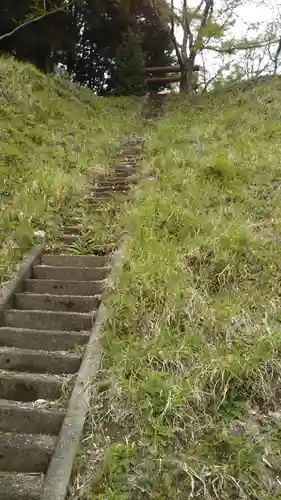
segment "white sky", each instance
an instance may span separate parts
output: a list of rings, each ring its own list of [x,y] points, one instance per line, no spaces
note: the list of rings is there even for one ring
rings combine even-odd
[[[236,35],[241,36],[245,31],[246,25],[248,21],[248,23],[269,21],[273,15],[273,8],[274,0],[271,6],[260,5],[260,6],[253,5],[253,2],[245,0],[244,5],[237,10],[238,17],[237,22],[235,27]],[[190,7],[194,6],[195,7],[199,4],[199,0],[189,0],[188,4]],[[180,7],[182,4],[182,0],[174,0],[175,7]],[[221,0],[214,0],[215,7],[220,7],[221,3]]]
[[[231,37],[240,38],[247,34],[249,24],[254,23],[263,23],[265,24],[269,22],[274,18],[275,10],[277,3],[281,4],[275,0],[267,0],[268,5],[266,7],[265,2],[260,2],[260,5],[254,4],[253,0],[245,0],[244,5],[237,9],[237,20],[235,25],[229,33]],[[205,61],[208,69],[212,74],[218,66],[218,58],[213,53],[209,52],[205,56]],[[195,7],[199,4],[199,0],[188,0],[188,4],[191,8],[193,6]],[[182,4],[182,0],[174,0],[175,7],[180,7]],[[214,0],[215,7],[220,7],[222,3],[222,0]],[[252,30],[252,37],[255,38],[255,34]],[[200,59],[196,62],[200,64]],[[224,4],[228,1],[225,0]]]

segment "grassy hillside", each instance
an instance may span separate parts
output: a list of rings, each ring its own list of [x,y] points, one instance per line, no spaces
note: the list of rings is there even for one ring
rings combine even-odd
[[[140,198],[129,205],[124,205],[121,225],[131,232],[132,242],[117,290],[110,300],[110,317],[106,327],[99,396],[95,398],[80,464],[75,477],[73,499],[102,500],[185,500],[193,498],[208,500],[248,499],[280,500],[281,470],[281,302],[281,217],[281,87],[278,80],[247,89],[210,95],[191,104],[178,96],[169,102],[166,116],[149,132],[145,168],[150,177],[143,184]]]
[[[43,75],[30,65],[24,65],[9,59],[0,58],[0,260],[0,283],[7,279],[15,264],[32,242],[34,230],[45,229],[50,236],[55,229],[54,216],[64,214],[71,210],[76,197],[83,194],[84,187],[83,182],[85,173],[92,169],[96,170],[106,168],[109,156],[113,154],[119,142],[120,138],[137,131],[137,113],[141,105],[140,101],[125,99],[97,98],[90,92],[70,84],[69,82]]]

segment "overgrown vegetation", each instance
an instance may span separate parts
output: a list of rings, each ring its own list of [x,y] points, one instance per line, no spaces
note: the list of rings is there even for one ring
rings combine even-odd
[[[280,401],[281,379],[280,280],[281,257],[280,248],[281,236],[280,213],[281,206],[280,85],[275,80],[262,86],[211,95],[192,103],[178,96],[169,101],[167,116],[148,133],[146,172],[150,177],[142,183],[141,196],[123,209],[120,225],[129,231],[132,238],[118,286],[109,303],[110,316],[105,330],[103,363],[101,368],[99,390],[94,400],[83,447],[75,475],[72,499],[103,500],[233,499],[280,500],[281,468],[281,410]]]
[[[23,61],[31,62],[39,69],[48,74],[63,68],[75,82],[88,87],[102,95],[115,93],[117,89],[115,83],[117,79],[119,94],[120,92],[120,71],[114,72],[118,62],[118,49],[128,31],[138,34],[138,41],[140,45],[136,50],[142,54],[147,66],[166,65],[172,61],[172,48],[168,34],[160,27],[158,18],[149,0],[82,0],[20,0],[2,0],[1,6],[0,33],[0,55],[9,54]],[[134,64],[135,53],[126,53],[134,59],[130,65],[132,71],[136,71],[136,75],[132,72],[130,77],[138,79],[140,69]],[[45,13],[50,13],[60,7],[66,10],[47,15],[40,21],[29,23]],[[6,35],[17,30],[11,37]]]
[[[130,95],[144,95],[145,93],[144,53],[140,41],[139,35],[129,30],[126,34],[123,41],[116,50],[115,71],[115,76],[116,80],[115,85],[116,89],[114,93],[118,96],[123,95],[127,96]]]
[[[0,63],[0,111],[1,123],[0,146],[0,282],[4,282],[22,254],[32,243],[35,230],[44,230],[51,236],[56,233],[59,222],[58,216],[62,218],[66,215],[72,214],[78,199],[84,195],[85,174],[91,171],[105,170],[109,156],[114,154],[121,139],[138,128],[137,115],[141,105],[141,101],[123,98],[118,99],[98,98],[89,91],[76,87],[65,80],[42,75],[32,65],[23,65],[12,60],[1,58]]]

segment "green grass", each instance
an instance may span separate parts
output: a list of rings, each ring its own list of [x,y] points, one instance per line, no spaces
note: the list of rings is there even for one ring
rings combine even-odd
[[[281,148],[281,92],[278,80],[255,86],[212,94],[192,102],[179,97],[170,99],[166,116],[153,127],[142,131],[146,139],[143,169],[148,176],[131,202],[121,202],[121,212],[113,220],[107,212],[97,217],[81,199],[85,192],[86,179],[98,170],[105,170],[123,138],[140,133],[137,113],[142,105],[139,100],[97,98],[89,92],[60,79],[43,76],[32,67],[0,58],[0,282],[7,280],[23,252],[34,242],[34,231],[44,229],[54,244],[59,218],[63,220],[75,212],[84,214],[84,236],[72,250],[77,253],[88,253],[96,244],[117,240],[125,229],[132,237],[125,259],[124,268],[114,292],[108,300],[109,315],[103,342],[104,353],[98,383],[98,392],[94,398],[73,480],[71,500],[185,500],[192,498],[207,500],[281,500],[281,470],[281,309],[280,305],[281,287]]]
[[[98,394],[94,399],[73,483],[72,499],[103,500],[186,500],[192,498],[210,500],[246,499],[281,500],[281,334],[280,279],[281,261],[281,93],[279,81],[273,81],[267,84],[210,95],[191,103],[180,97],[171,99],[165,117],[147,132],[145,171],[152,177],[143,182],[139,197],[124,206],[117,225],[131,233],[131,243],[116,290],[109,299],[109,318],[105,329],[103,362],[100,373]]]
[[[34,230],[45,230],[51,239],[56,234],[58,222],[57,216],[63,217],[74,212],[75,206],[85,191],[85,177],[91,173],[106,170],[109,158],[115,154],[121,138],[138,132],[137,114],[141,106],[141,100],[120,98],[116,99],[95,97],[90,91],[75,86],[64,79],[46,76],[38,72],[33,66],[19,63],[10,59],[0,58],[0,249],[0,284],[6,281],[10,276],[25,250],[31,246],[34,240]]]

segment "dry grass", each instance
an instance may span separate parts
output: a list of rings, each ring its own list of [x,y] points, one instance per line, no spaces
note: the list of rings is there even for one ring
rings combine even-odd
[[[124,205],[117,227],[130,231],[132,242],[117,289],[109,300],[110,314],[105,330],[103,363],[100,372],[100,388],[94,399],[74,479],[71,499],[88,500],[185,500],[193,498],[208,500],[276,500],[281,498],[281,408],[280,401],[281,379],[281,331],[280,327],[281,209],[281,151],[279,145],[281,133],[281,105],[279,85],[275,81],[246,90],[210,95],[192,105],[178,97],[171,101],[165,118],[147,133],[147,160],[145,168],[150,178],[143,182],[141,195],[131,203]]]
[[[138,130],[137,115],[141,105],[141,100],[100,98],[94,96],[92,92],[79,88],[62,79],[46,76],[40,73],[31,65],[19,63],[10,59],[0,58],[0,111],[1,123],[0,146],[0,284],[8,279],[25,250],[33,244],[35,230],[44,230],[52,240],[58,232],[58,220],[74,212],[85,192],[85,174],[106,170],[109,158],[116,152],[121,138]]]

